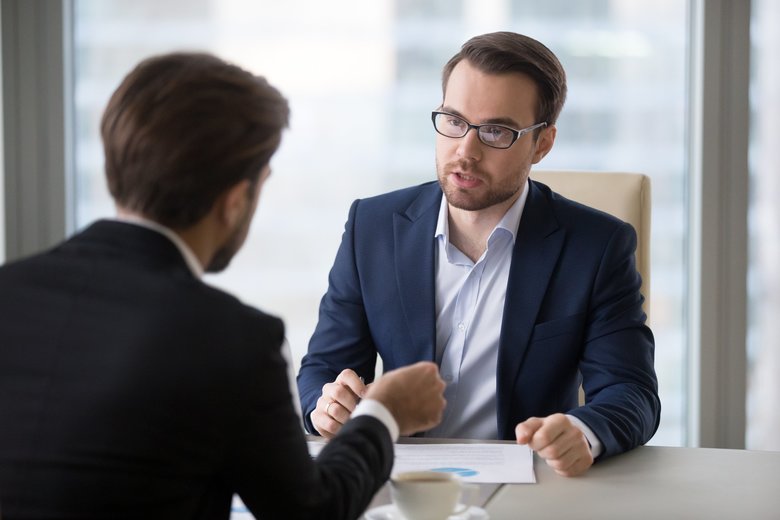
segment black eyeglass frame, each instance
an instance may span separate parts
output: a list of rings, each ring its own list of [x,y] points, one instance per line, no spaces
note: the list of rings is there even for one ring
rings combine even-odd
[[[500,124],[490,123],[478,125],[472,124],[461,116],[441,111],[433,111],[431,115],[431,119],[436,132],[445,137],[457,139],[466,136],[471,129],[476,129],[480,142],[490,147],[498,149],[508,149],[522,136],[538,128],[543,128],[547,126],[547,122],[541,122],[522,129],[516,129]],[[484,140],[480,129],[484,127],[497,127],[508,130],[512,133],[513,137],[512,141],[506,146],[497,146]],[[466,126],[466,130],[459,136],[448,135],[442,132],[437,128],[436,119],[438,115],[453,117],[464,122]]]

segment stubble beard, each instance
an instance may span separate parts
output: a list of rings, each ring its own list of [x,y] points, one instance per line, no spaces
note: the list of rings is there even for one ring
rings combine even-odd
[[[247,235],[252,216],[252,212],[247,212],[239,223],[226,242],[215,253],[209,263],[206,267],[205,271],[209,273],[217,273],[223,271],[230,263],[233,258],[242,246]]]
[[[467,211],[480,211],[505,202],[515,196],[522,189],[523,182],[516,185],[503,185],[489,190],[480,196],[473,191],[457,187],[451,184],[447,172],[454,170],[465,170],[473,172],[481,179],[488,177],[481,170],[466,167],[466,163],[462,161],[455,161],[448,163],[442,168],[437,159],[437,178],[440,186],[449,204],[455,208]]]

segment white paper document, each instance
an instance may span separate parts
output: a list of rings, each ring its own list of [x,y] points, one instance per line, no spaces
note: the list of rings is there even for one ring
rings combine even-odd
[[[532,452],[528,447],[515,444],[395,444],[395,461],[392,474],[408,471],[431,470],[457,473],[465,481],[477,483],[535,483]]]
[[[457,473],[464,481],[476,483],[535,483],[532,451],[528,447],[515,444],[467,443],[462,444],[395,444],[395,459],[392,474],[407,471],[431,470]],[[309,441],[309,452],[314,456],[325,446],[323,442]]]

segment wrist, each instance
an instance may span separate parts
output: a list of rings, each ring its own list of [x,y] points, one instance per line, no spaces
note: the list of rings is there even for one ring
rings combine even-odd
[[[396,442],[400,433],[399,426],[392,412],[380,401],[371,397],[367,397],[360,402],[353,412],[351,417],[357,417],[362,415],[366,415],[374,417],[384,424],[387,428],[393,441]]]

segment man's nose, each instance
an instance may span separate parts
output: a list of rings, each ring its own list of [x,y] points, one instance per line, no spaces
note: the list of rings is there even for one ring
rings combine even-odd
[[[479,160],[482,154],[482,144],[479,138],[477,128],[469,128],[466,134],[460,140],[457,151],[459,156],[466,159]]]

